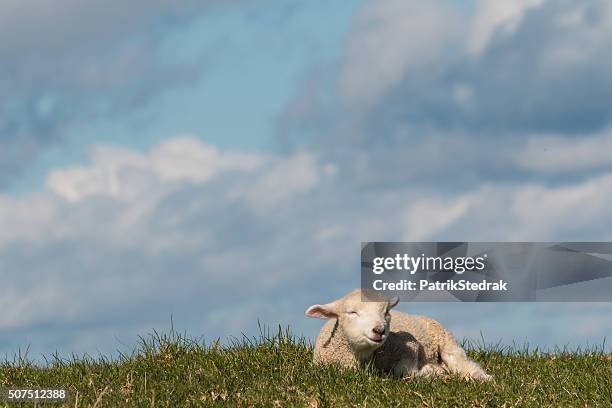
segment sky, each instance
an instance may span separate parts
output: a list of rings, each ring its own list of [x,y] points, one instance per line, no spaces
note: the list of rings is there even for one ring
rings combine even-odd
[[[322,322],[303,316],[309,304],[329,302],[358,286],[361,241],[612,241],[612,59],[612,6],[608,1],[419,1],[397,0],[325,2],[271,1],[93,1],[63,0],[55,2],[7,0],[0,5],[0,293],[0,352],[7,356],[27,349],[30,356],[110,353],[132,350],[141,335],[174,328],[207,341],[258,334],[258,324],[290,326],[296,334],[314,338]],[[435,317],[461,338],[489,343],[526,344],[548,348],[599,346],[612,334],[612,303],[506,303],[492,304],[404,303],[399,310]]]

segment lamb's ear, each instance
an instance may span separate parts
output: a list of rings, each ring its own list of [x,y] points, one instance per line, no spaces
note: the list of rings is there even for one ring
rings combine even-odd
[[[338,302],[332,302],[330,303],[321,305],[317,304],[311,306],[306,310],[305,315],[311,317],[323,319],[328,319],[338,317],[339,310],[338,307]]]
[[[399,302],[399,298],[397,295],[389,300],[388,307],[389,310],[396,306]]]

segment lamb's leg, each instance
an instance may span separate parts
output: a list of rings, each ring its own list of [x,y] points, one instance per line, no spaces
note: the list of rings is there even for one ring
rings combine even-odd
[[[418,371],[417,375],[422,376],[428,377],[431,376],[445,376],[449,373],[445,369],[445,368],[438,364],[426,364]]]
[[[488,374],[474,361],[468,358],[463,348],[454,342],[447,343],[441,351],[441,356],[442,360],[446,365],[451,373],[458,374],[469,379],[474,379],[487,381],[492,379],[492,376]]]

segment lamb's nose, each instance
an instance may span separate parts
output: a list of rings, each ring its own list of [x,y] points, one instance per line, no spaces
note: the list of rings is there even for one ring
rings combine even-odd
[[[375,333],[379,335],[383,335],[385,331],[385,329],[384,325],[377,325],[371,330]]]

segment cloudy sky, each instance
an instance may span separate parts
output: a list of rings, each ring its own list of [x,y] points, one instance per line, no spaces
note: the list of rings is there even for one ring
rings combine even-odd
[[[0,313],[0,351],[7,355],[29,347],[32,358],[55,351],[98,354],[131,349],[141,335],[174,327],[205,339],[258,333],[258,323],[291,325],[296,333],[313,338],[321,322],[303,317],[309,304],[325,302],[359,285],[359,250],[361,241],[477,240],[514,241],[612,240],[612,3],[605,1],[410,1],[404,0],[352,1],[168,1],[33,1],[7,0],[0,5]],[[448,304],[414,303],[400,305],[401,310],[432,315],[464,338],[552,347],[599,345],[612,334],[612,304]]]

